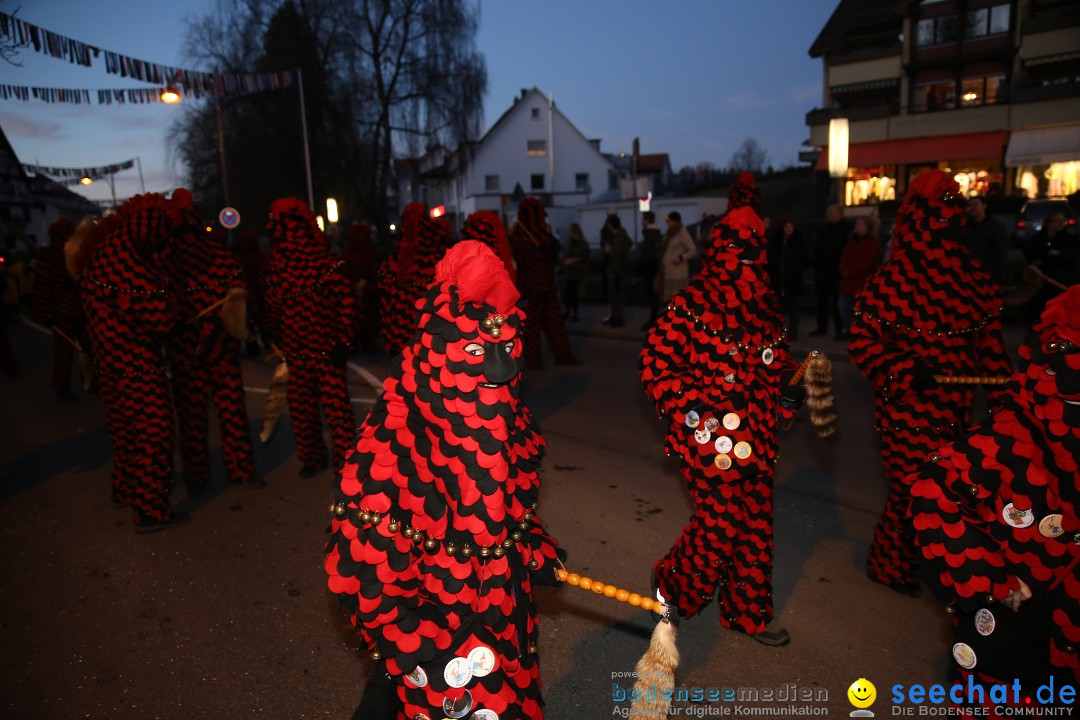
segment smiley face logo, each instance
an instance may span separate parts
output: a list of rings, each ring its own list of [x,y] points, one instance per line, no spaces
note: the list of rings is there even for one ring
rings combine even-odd
[[[850,702],[855,708],[864,709],[873,704],[876,698],[876,688],[872,683],[864,678],[860,678],[851,685],[848,690],[847,695]]]

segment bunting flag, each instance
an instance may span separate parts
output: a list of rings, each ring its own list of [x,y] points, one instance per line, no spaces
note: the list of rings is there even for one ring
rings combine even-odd
[[[91,68],[94,61],[103,59],[107,73],[159,86],[171,85],[181,88],[184,95],[198,99],[205,95],[216,95],[249,93],[288,88],[293,84],[293,71],[269,73],[209,73],[168,66],[137,59],[103,49],[66,37],[19,19],[8,13],[0,12],[0,37],[8,41],[16,48],[26,47],[51,57]],[[104,102],[99,94],[99,105],[114,102],[154,102],[149,99],[136,99],[136,95],[126,95],[121,100],[114,94],[111,101]],[[51,102],[69,102],[65,100],[45,100]],[[51,91],[65,92],[61,89],[43,89]],[[115,93],[121,91],[97,91]]]
[[[52,180],[60,185],[71,185],[78,184],[82,178],[87,177],[96,179],[125,170],[131,169],[135,164],[135,158],[125,161],[106,166],[79,168],[52,167],[26,164],[22,165],[26,171],[35,175],[49,176],[50,179],[59,178],[64,178],[64,180]]]
[[[92,89],[82,89],[31,87],[0,84],[0,100],[19,100],[29,102],[35,100],[51,103],[88,104],[108,105],[117,104],[142,104],[162,102],[160,97],[162,88]]]

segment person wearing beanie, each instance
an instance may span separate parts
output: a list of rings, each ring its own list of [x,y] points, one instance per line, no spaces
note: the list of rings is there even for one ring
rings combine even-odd
[[[532,596],[535,584],[557,585],[555,570],[565,556],[536,516],[540,460],[545,444],[520,398],[525,353],[522,334],[525,315],[518,306],[520,296],[499,257],[480,241],[464,240],[452,247],[438,264],[434,281],[422,299],[414,339],[400,354],[345,463],[331,508],[331,534],[325,559],[329,589],[336,594],[377,662],[354,718],[475,717],[528,720],[543,718],[537,650],[539,620]]]
[[[272,245],[264,278],[264,296],[267,308],[264,339],[280,350],[289,370],[287,401],[303,477],[317,475],[327,464],[327,450],[323,434],[322,415],[326,418],[332,441],[332,466],[339,470],[355,432],[355,419],[348,393],[346,368],[357,310],[357,299],[343,270],[343,262],[332,254],[311,210],[299,199],[282,197],[271,204],[269,227]]]
[[[138,195],[123,204],[115,214],[88,228],[75,260],[101,395],[105,405],[109,432],[113,447],[112,500],[117,507],[131,506],[136,531],[149,532],[174,527],[190,519],[186,513],[173,510],[170,499],[173,472],[174,416],[162,351],[165,339],[176,329],[178,320],[164,264],[176,223],[172,204],[161,194]]]
[[[50,240],[49,244],[39,259],[35,292],[35,317],[39,323],[53,330],[54,340],[52,386],[57,398],[63,401],[74,399],[71,389],[72,367],[76,352],[75,341],[79,344],[84,352],[89,349],[89,341],[86,335],[86,320],[79,294],[78,284],[66,269],[64,246],[75,230],[74,225],[65,218],[51,224],[48,230]]]
[[[991,683],[1017,679],[1024,695],[1032,695],[1053,677],[1057,687],[1080,684],[1080,572],[1080,476],[1076,467],[1080,452],[1080,286],[1074,286],[1048,302],[1041,319],[1021,347],[1019,366],[1010,383],[1003,388],[993,417],[939,450],[910,478],[914,532],[923,557],[933,568],[950,602],[954,623],[953,655],[962,682]]]
[[[889,256],[857,294],[849,347],[852,361],[871,384],[875,394],[875,422],[880,435],[882,463],[890,487],[886,504],[875,530],[867,562],[867,577],[905,595],[917,596],[922,592],[915,579],[916,553],[910,514],[910,474],[941,446],[956,439],[970,426],[975,392],[973,385],[939,384],[933,376],[1009,375],[1011,366],[1001,339],[1002,296],[996,282],[972,259],[963,235],[965,216],[958,185],[946,173],[933,169],[915,178],[899,211]],[[990,399],[994,401],[1001,390],[989,390]]]
[[[240,366],[241,341],[246,340],[246,285],[241,267],[219,238],[204,229],[188,190],[181,188],[173,192],[171,199],[178,222],[165,266],[180,323],[166,341],[166,353],[170,363],[178,436],[184,481],[190,494],[201,495],[210,481],[209,404],[215,408],[221,437],[221,452],[231,482],[262,488],[266,483],[255,473],[253,453]],[[221,316],[226,311],[238,314],[237,322],[245,334],[243,338],[231,337]],[[220,302],[226,303],[222,309],[207,310]]]
[[[554,355],[555,365],[571,365],[577,362],[572,354],[564,320],[558,304],[555,273],[557,261],[557,249],[548,230],[543,204],[536,197],[525,197],[519,206],[518,219],[511,230],[509,242],[517,268],[516,282],[527,303],[529,318],[523,329],[526,365],[530,368],[542,368],[541,334],[546,335]]]
[[[693,617],[717,597],[721,626],[748,634],[763,644],[778,646],[789,643],[787,631],[766,629],[773,618],[772,586],[773,536],[773,475],[777,454],[777,421],[792,416],[806,396],[802,386],[790,384],[797,364],[789,355],[784,327],[765,269],[764,223],[750,206],[731,209],[715,227],[698,275],[676,295],[646,337],[641,356],[640,380],[667,428],[664,450],[679,459],[681,472],[694,504],[694,513],[674,546],[654,566],[654,582],[660,599],[682,617]]]

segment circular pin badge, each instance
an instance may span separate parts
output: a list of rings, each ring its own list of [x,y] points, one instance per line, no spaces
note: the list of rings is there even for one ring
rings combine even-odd
[[[739,416],[735,412],[730,412],[725,414],[722,421],[725,428],[732,431],[738,429],[741,423]]]
[[[748,442],[742,441],[734,445],[734,453],[737,458],[742,459],[747,459],[752,453],[751,445]]]
[[[727,436],[718,436],[715,441],[714,446],[718,453],[727,454],[731,452],[733,445],[731,438]]]
[[[971,669],[975,667],[977,663],[976,655],[973,649],[968,645],[964,643],[957,643],[953,646],[952,653],[955,661],[962,667],[966,669]]]
[[[687,412],[685,418],[685,422],[686,426],[692,429],[697,427],[700,422],[700,418],[699,414],[695,411],[692,410]]]
[[[468,690],[464,690],[462,695],[456,698],[444,697],[442,705],[444,712],[448,718],[456,719],[465,717],[473,707],[473,699],[471,694]]]
[[[725,383],[732,384],[735,382],[735,373],[729,373],[724,376]]]
[[[472,720],[500,720],[499,715],[494,710],[488,709],[477,709],[472,716]]]
[[[467,658],[470,663],[472,673],[474,677],[484,677],[491,673],[495,668],[496,660],[494,653],[491,649],[485,646],[477,646],[470,651]]]
[[[424,713],[420,712],[414,715],[413,720],[431,720],[429,716]]]
[[[715,417],[711,416],[705,419],[704,425],[705,429],[712,433],[716,432],[720,425],[720,421]]]
[[[988,609],[982,608],[975,613],[974,621],[975,627],[978,633],[983,636],[988,636],[993,633],[996,626],[996,621],[992,612]]]
[[[233,207],[224,207],[219,214],[219,222],[221,226],[227,229],[234,229],[240,224],[240,214]]]
[[[1034,513],[1030,510],[1023,510],[1016,508],[1011,502],[1003,508],[1002,515],[1004,521],[1009,525],[1015,528],[1024,528],[1034,524]]]
[[[428,678],[426,672],[418,666],[414,671],[404,676],[404,679],[413,686],[418,688],[422,688],[428,686]]]
[[[1049,538],[1054,538],[1059,536],[1064,531],[1061,525],[1062,515],[1057,513],[1046,515],[1039,523],[1039,531],[1042,536]]]
[[[467,658],[459,657],[453,657],[447,664],[444,670],[444,680],[451,688],[462,688],[471,681],[473,674],[471,670],[471,665]]]
[[[775,359],[775,354],[772,348],[765,348],[762,353],[761,357],[763,362],[767,365],[771,365]]]
[[[700,444],[704,444],[708,443],[711,437],[710,431],[704,428],[698,428],[694,433],[694,437],[696,441]]]
[[[714,466],[721,470],[728,470],[732,465],[732,461],[729,455],[721,453],[714,458]]]

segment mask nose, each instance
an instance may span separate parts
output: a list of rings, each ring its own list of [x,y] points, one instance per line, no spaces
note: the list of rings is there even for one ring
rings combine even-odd
[[[503,343],[485,343],[486,348],[482,367],[487,382],[494,384],[505,384],[514,378],[520,370],[516,361],[506,351]]]

